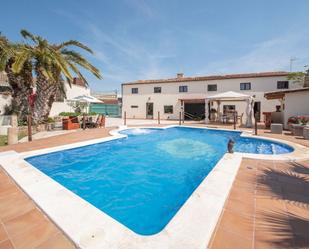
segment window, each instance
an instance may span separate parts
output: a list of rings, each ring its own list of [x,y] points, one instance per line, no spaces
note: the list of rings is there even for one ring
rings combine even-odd
[[[131,90],[132,94],[138,94],[138,88],[132,88]]]
[[[251,90],[251,83],[249,82],[245,82],[247,83],[240,83],[240,90]]]
[[[164,113],[167,114],[172,114],[173,112],[173,106],[171,105],[165,105],[164,108]]]
[[[226,114],[227,112],[231,112],[235,111],[235,105],[223,105],[223,113]]]
[[[179,92],[188,92],[188,87],[186,86],[179,86]]]
[[[161,87],[154,87],[154,93],[161,93]]]
[[[277,81],[277,89],[288,89],[289,87],[289,81]]]
[[[217,91],[217,84],[210,84],[207,86],[207,90],[210,91]]]
[[[136,105],[131,105],[131,108],[138,108],[138,106]]]

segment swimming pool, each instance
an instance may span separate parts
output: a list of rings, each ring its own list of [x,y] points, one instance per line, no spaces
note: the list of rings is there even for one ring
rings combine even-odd
[[[241,137],[239,132],[177,127],[165,129],[129,129],[121,132],[129,137],[115,140],[27,158],[28,162],[70,190],[89,202],[133,231],[142,235],[151,235],[159,232],[164,228],[225,153],[227,141],[231,138],[235,140],[235,151],[250,153],[278,154],[292,152],[292,148],[283,144],[260,139],[247,138]]]

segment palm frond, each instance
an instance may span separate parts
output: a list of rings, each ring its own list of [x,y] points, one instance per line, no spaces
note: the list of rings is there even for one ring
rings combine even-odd
[[[97,78],[102,79],[102,76],[99,69],[95,67],[90,63],[80,54],[76,52],[71,50],[66,50],[64,49],[60,52],[65,55],[66,55],[67,60],[69,60],[74,63],[84,68],[90,72],[97,77]]]
[[[30,32],[24,29],[23,28],[20,32],[23,38],[28,39],[30,38],[34,43],[37,43],[38,42],[37,38],[38,37],[34,35]]]
[[[31,52],[28,50],[23,50],[15,55],[15,60],[12,66],[12,71],[15,73],[19,73],[22,69],[24,67],[24,63],[29,59]]]
[[[61,73],[63,73],[63,75],[71,80],[73,80],[73,78],[68,68],[67,63],[64,57],[57,51],[53,49],[49,49],[50,53],[49,55],[53,62],[51,63],[60,69]]]
[[[89,47],[78,41],[74,40],[70,40],[65,42],[64,42],[57,46],[56,45],[56,50],[59,50],[69,46],[75,46],[83,49],[87,51],[92,54],[93,52]]]
[[[68,64],[70,68],[78,77],[82,79],[85,84],[88,85],[88,83],[86,79],[80,71],[76,65],[73,64],[75,63],[69,62],[68,63]],[[71,88],[71,85],[70,86]]]

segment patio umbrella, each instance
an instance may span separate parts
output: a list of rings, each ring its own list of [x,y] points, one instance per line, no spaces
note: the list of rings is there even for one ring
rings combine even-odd
[[[92,96],[88,95],[81,95],[79,96],[78,96],[68,100],[68,101],[73,102],[82,103],[86,103],[87,105],[87,109],[89,112],[89,107],[91,103],[102,103],[104,102]]]
[[[73,98],[68,101],[79,102],[94,103],[102,103],[104,102],[94,97],[89,95],[90,96],[86,95],[81,95]]]

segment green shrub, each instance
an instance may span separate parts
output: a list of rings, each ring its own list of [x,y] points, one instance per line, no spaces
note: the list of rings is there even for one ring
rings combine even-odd
[[[58,116],[77,116],[81,115],[81,113],[71,112],[62,112],[58,114],[60,115]]]
[[[54,123],[55,121],[52,117],[48,117],[47,119],[47,123]]]
[[[27,121],[23,120],[18,120],[18,126],[27,126]]]

